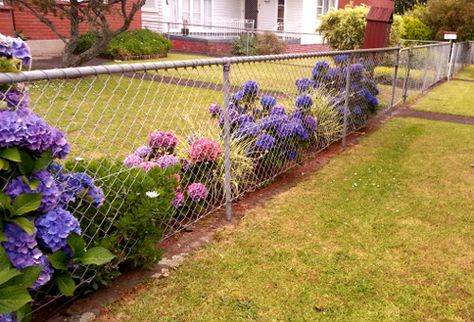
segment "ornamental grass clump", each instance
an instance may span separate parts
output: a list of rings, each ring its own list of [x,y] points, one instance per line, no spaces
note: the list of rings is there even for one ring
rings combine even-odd
[[[31,300],[30,292],[36,291],[48,284],[48,290],[58,290],[64,295],[73,295],[77,284],[70,270],[79,265],[102,265],[113,259],[113,255],[104,247],[94,247],[86,250],[81,234],[81,228],[78,220],[71,212],[70,204],[80,200],[81,204],[87,207],[101,207],[104,198],[102,190],[94,184],[93,178],[81,173],[66,173],[56,164],[51,164],[55,158],[62,159],[69,153],[70,147],[63,132],[52,127],[30,109],[27,88],[22,84],[16,84],[7,88],[0,88],[0,185],[2,189],[0,193],[0,275],[7,277],[0,281],[0,320],[22,320],[28,310],[28,304]],[[31,61],[31,55],[27,45],[20,39],[0,35],[0,54],[1,66],[11,66],[2,71],[19,71]]]

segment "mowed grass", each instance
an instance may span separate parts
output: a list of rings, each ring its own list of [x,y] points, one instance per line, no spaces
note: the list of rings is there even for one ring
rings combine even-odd
[[[474,65],[471,65],[467,66],[459,73],[454,76],[457,78],[458,78],[474,80]]]
[[[359,145],[336,157],[327,165],[290,190],[275,197],[264,206],[251,210],[237,228],[220,231],[215,242],[193,255],[167,279],[151,281],[135,293],[108,307],[100,321],[472,321],[474,317],[474,188],[474,127],[470,126],[414,119],[392,119],[379,131],[366,137]]]
[[[474,83],[470,82],[451,80],[431,90],[429,94],[419,99],[414,108],[420,110],[431,112],[436,112],[450,114],[470,116],[474,117]]]

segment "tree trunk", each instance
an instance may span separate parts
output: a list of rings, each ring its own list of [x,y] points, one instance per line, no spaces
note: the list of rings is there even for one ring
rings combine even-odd
[[[107,47],[112,37],[111,35],[103,35],[103,39],[98,39],[89,49],[84,52],[79,54],[75,54],[74,52],[77,47],[77,41],[69,40],[66,44],[63,54],[62,61],[64,67],[76,67],[81,65],[95,58],[101,54]]]

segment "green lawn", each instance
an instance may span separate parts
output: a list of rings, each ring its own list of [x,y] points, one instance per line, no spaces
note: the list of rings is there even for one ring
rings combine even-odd
[[[469,82],[452,80],[441,85],[431,90],[429,95],[420,98],[414,108],[420,110],[426,111],[460,115],[469,116],[474,116],[474,83]]]
[[[358,146],[335,158],[327,165],[290,190],[277,196],[264,206],[249,211],[239,227],[218,232],[217,241],[193,255],[167,279],[151,281],[137,292],[110,306],[100,321],[426,321],[472,321],[474,309],[474,202],[474,127],[470,126],[413,119],[392,119],[379,131],[364,138]]]
[[[112,63],[120,63],[124,64],[128,63],[145,62],[156,62],[165,61],[182,60],[203,59],[215,58],[215,57],[204,55],[191,54],[181,53],[170,52],[167,56],[168,57],[145,60],[131,60],[115,61]]]
[[[474,65],[470,65],[466,67],[465,67],[462,71],[454,76],[457,78],[469,79],[474,80]]]

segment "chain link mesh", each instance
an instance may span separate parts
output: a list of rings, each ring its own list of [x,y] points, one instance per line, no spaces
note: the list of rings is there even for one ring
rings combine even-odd
[[[364,127],[371,116],[390,108],[411,96],[427,89],[448,76],[449,43],[401,49],[369,50],[218,59],[161,63],[129,64],[29,72],[0,76],[0,85],[24,82],[29,87],[32,109],[52,125],[65,131],[72,150],[64,164],[69,171],[87,171],[104,191],[107,203],[98,209],[78,204],[73,214],[79,219],[87,244],[92,244],[109,237],[117,230],[124,213],[136,211],[125,200],[136,193],[131,186],[148,184],[147,177],[137,175],[136,168],[166,167],[176,163],[180,165],[176,173],[178,181],[173,202],[168,213],[157,214],[153,224],[162,228],[161,236],[154,243],[170,237],[226,204],[226,183],[229,183],[230,199],[235,200],[269,182],[329,145]],[[116,268],[139,252],[137,241],[131,232],[127,237],[114,242],[121,253],[120,260],[101,270]],[[82,284],[91,282],[98,272],[94,269],[79,267],[73,274]],[[41,306],[59,297],[50,289],[43,289],[36,295],[35,302]],[[155,198],[154,191],[136,198]],[[230,182],[226,182],[226,163],[230,168]],[[227,147],[230,158],[223,157]]]

